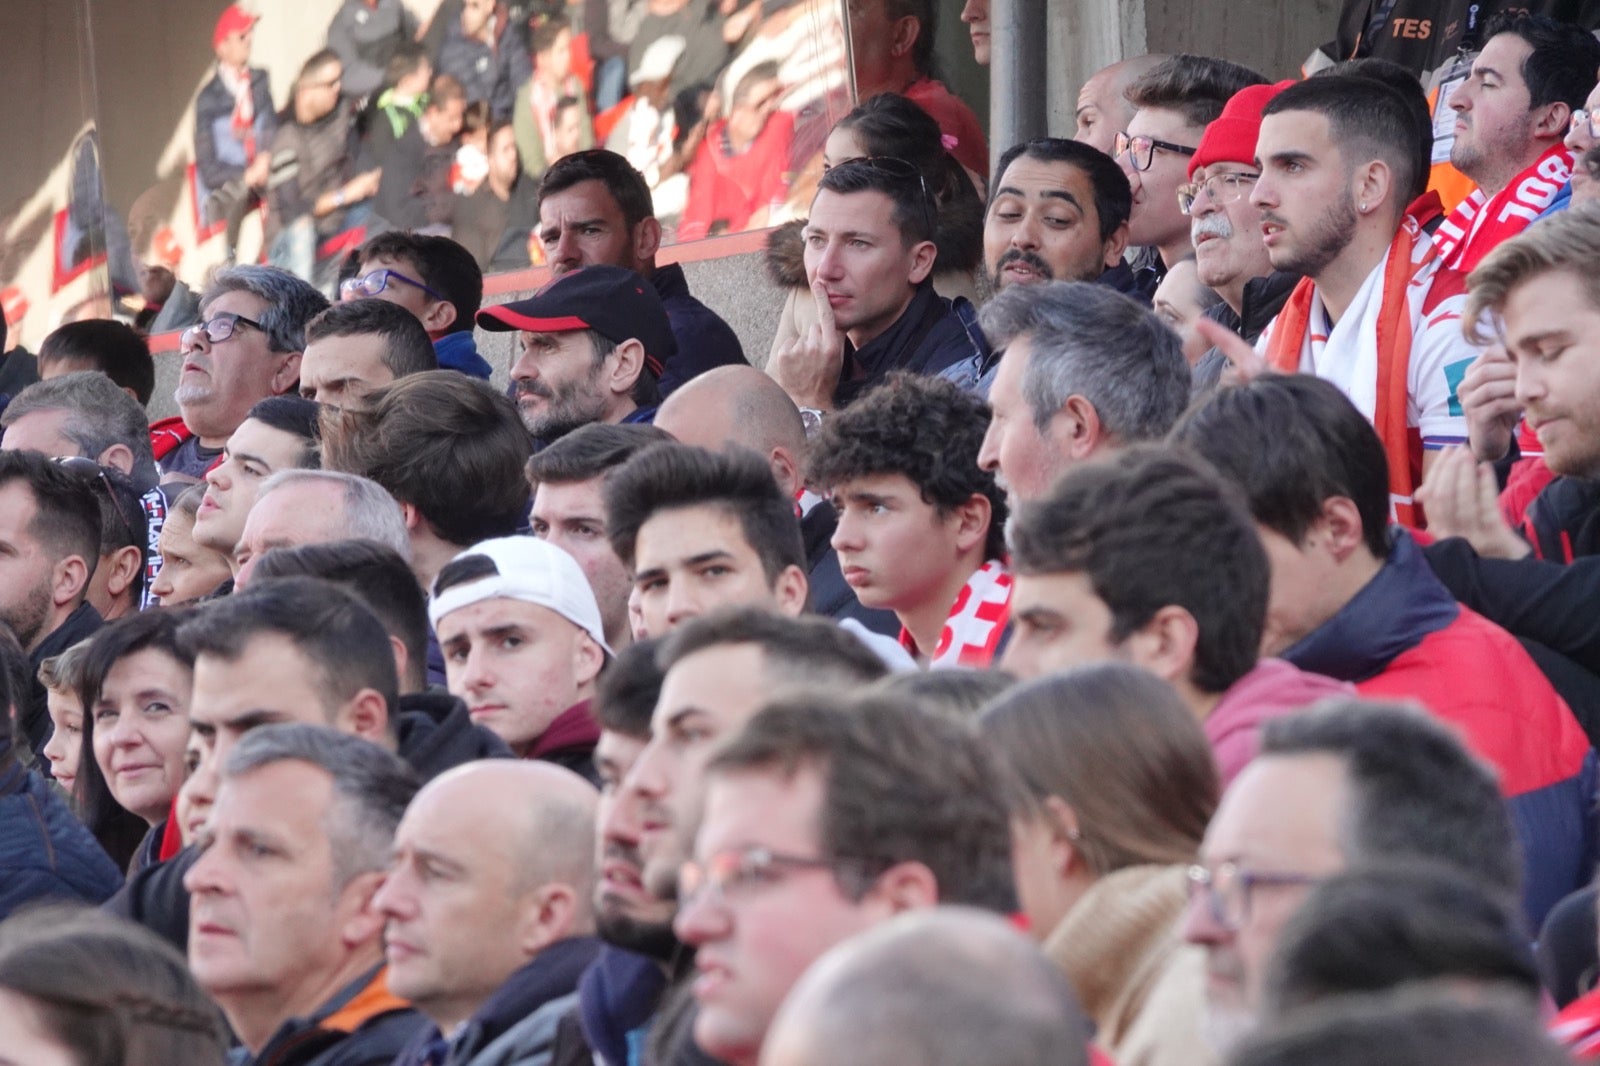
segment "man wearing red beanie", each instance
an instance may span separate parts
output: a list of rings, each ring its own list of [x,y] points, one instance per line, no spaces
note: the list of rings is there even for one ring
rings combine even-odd
[[[1254,161],[1264,106],[1293,81],[1271,85],[1252,85],[1236,93],[1205,131],[1188,166],[1188,183],[1178,188],[1179,204],[1189,218],[1199,281],[1221,295],[1223,303],[1206,314],[1252,343],[1281,308],[1300,276],[1296,273],[1274,272],[1261,233],[1261,211],[1250,202],[1250,194],[1260,173]],[[1194,378],[1196,392],[1215,386],[1228,360],[1214,348],[1196,364]]]

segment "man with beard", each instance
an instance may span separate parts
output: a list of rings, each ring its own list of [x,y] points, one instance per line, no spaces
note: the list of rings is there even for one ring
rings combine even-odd
[[[1189,183],[1179,187],[1179,205],[1189,219],[1198,281],[1220,295],[1224,303],[1206,314],[1252,342],[1281,309],[1299,276],[1274,270],[1261,234],[1261,212],[1249,199],[1260,170],[1253,164],[1264,105],[1293,82],[1252,86],[1238,92],[1206,130],[1188,168]],[[1215,387],[1228,360],[1214,347],[1195,366],[1194,387],[1197,392]]]
[[[675,352],[676,344],[667,315],[654,288],[634,271],[612,266],[590,266],[558,276],[530,298],[481,310],[477,324],[488,331],[518,331],[517,357],[509,370],[515,396],[524,424],[540,445],[551,443],[572,430],[591,423],[649,423],[659,399],[658,382],[663,363]]]
[[[1392,512],[1403,524],[1417,524],[1413,493],[1437,449],[1465,440],[1467,428],[1454,392],[1476,353],[1460,332],[1465,279],[1444,267],[1433,245],[1406,211],[1413,184],[1417,137],[1413,114],[1400,94],[1386,85],[1363,77],[1327,76],[1290,86],[1266,105],[1256,152],[1262,171],[1249,201],[1262,211],[1262,233],[1273,268],[1306,275],[1257,344],[1270,367],[1283,372],[1306,371],[1334,382],[1375,426],[1387,457]]]

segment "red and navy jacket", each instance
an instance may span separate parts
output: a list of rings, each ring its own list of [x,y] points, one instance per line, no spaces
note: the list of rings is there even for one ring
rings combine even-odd
[[[1414,539],[1396,529],[1390,554],[1378,574],[1329,620],[1281,655],[1302,669],[1354,683],[1363,698],[1415,700],[1460,730],[1469,748],[1496,768],[1523,854],[1525,910],[1536,930],[1557,900],[1589,882],[1595,863],[1595,828],[1592,814],[1597,778],[1594,754],[1574,715],[1515,637],[1457,602],[1432,571]]]

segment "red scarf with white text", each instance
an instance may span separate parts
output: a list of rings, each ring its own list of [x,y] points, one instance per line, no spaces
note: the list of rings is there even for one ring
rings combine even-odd
[[[1548,208],[1571,177],[1574,159],[1572,151],[1558,142],[1491,199],[1478,187],[1442,222],[1432,238],[1447,267],[1468,274],[1491,251],[1502,242],[1519,234]]]

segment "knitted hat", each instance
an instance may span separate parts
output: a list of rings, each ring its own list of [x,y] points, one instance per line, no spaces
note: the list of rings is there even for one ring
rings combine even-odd
[[[1187,173],[1191,179],[1197,169],[1219,162],[1249,163],[1253,160],[1262,120],[1262,111],[1272,98],[1295,82],[1288,80],[1277,83],[1251,86],[1241,90],[1228,101],[1219,117],[1207,126],[1196,151],[1189,161]]]

